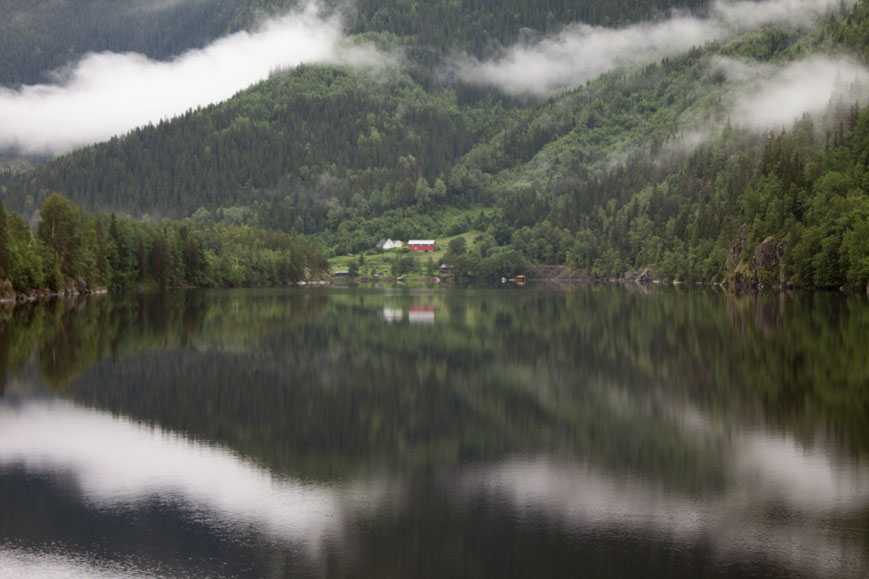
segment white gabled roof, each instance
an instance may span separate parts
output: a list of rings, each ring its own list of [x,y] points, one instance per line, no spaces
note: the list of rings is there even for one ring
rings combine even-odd
[[[435,244],[435,240],[410,240],[409,242],[408,240],[408,245],[424,245],[431,244],[431,245]]]

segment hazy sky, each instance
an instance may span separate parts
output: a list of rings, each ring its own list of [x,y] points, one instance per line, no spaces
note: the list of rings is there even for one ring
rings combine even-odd
[[[124,133],[133,128],[176,116],[189,109],[224,100],[252,84],[265,78],[276,69],[292,67],[304,62],[327,62],[357,64],[372,64],[386,59],[385,55],[377,55],[371,47],[351,46],[345,43],[341,25],[337,18],[323,18],[311,6],[267,22],[256,33],[240,32],[218,40],[204,48],[187,52],[168,62],[155,61],[134,53],[93,53],[56,74],[56,84],[25,86],[18,90],[0,88],[0,148],[17,147],[28,153],[60,153]]]

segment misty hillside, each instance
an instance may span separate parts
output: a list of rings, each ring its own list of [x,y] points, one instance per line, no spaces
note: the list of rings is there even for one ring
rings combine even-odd
[[[30,218],[50,192],[60,192],[87,210],[176,218],[217,219],[315,236],[327,250],[337,254],[367,250],[381,237],[437,237],[475,230],[471,250],[450,256],[465,275],[506,273],[528,263],[563,264],[608,277],[650,267],[655,275],[675,279],[731,279],[751,283],[862,287],[869,279],[869,208],[864,177],[869,118],[858,105],[867,91],[867,5],[820,1],[718,2],[691,14],[666,12],[672,3],[632,3],[630,11],[614,3],[583,3],[582,15],[573,3],[550,0],[533,3],[535,11],[506,3],[486,11],[486,3],[414,2],[355,4],[350,49],[374,50],[385,58],[340,57],[335,62],[295,66],[237,94],[234,98],[63,156],[25,174],[6,177],[2,202]],[[610,26],[594,28],[578,21],[578,16]],[[471,33],[484,22],[485,35]]]
[[[220,37],[242,30],[253,30],[265,19],[304,3],[297,0],[133,0],[119,4],[110,0],[81,0],[74,2],[51,0],[0,0],[0,86],[48,82],[52,71],[64,67],[89,52],[136,52],[162,61],[193,48],[200,48]],[[480,0],[466,0],[460,4],[449,0],[415,1],[325,0],[319,3],[326,11],[340,13],[350,34],[381,33],[398,36],[415,48],[414,55],[431,63],[433,52],[459,48],[481,54],[497,45],[513,43],[522,31],[550,32],[565,24],[578,21],[612,26],[653,18],[673,8],[696,9],[707,5],[707,0],[653,0],[638,2],[622,0],[570,2],[563,0],[509,1],[496,3]]]
[[[0,0],[0,11],[3,15],[0,25],[0,84],[8,86],[49,82],[51,72],[66,66],[89,52],[136,52],[155,59],[168,59],[188,49],[201,47],[219,37],[253,26],[261,13],[294,4],[292,0],[251,1],[225,0],[133,0],[121,3],[110,0],[84,0],[73,2],[50,0]]]

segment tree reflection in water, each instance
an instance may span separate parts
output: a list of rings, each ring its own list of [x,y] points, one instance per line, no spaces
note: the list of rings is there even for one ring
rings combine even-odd
[[[258,290],[102,297],[17,307],[3,316],[0,354],[7,379],[0,425],[0,483],[16,498],[2,527],[7,566],[23,558],[10,545],[75,542],[78,527],[64,511],[100,512],[95,525],[125,529],[119,536],[138,536],[116,520],[120,512],[159,521],[167,536],[188,537],[194,559],[219,561],[234,556],[243,570],[294,569],[301,575],[570,575],[579,565],[600,576],[697,576],[863,576],[869,539],[869,474],[864,462],[869,443],[869,364],[864,337],[869,329],[867,299],[819,293],[732,296],[716,291],[589,286],[563,291],[532,288],[501,290]],[[74,507],[44,509],[38,530],[24,523],[33,494],[54,505],[72,481]],[[117,544],[96,541],[112,553],[138,556]],[[192,524],[208,539],[195,543],[184,530]],[[139,554],[153,571],[156,548]],[[171,556],[159,565],[191,571]]]

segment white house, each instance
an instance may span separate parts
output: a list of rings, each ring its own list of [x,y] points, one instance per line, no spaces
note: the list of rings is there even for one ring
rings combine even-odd
[[[384,243],[382,247],[385,250],[395,249],[403,247],[403,241],[387,239]]]

